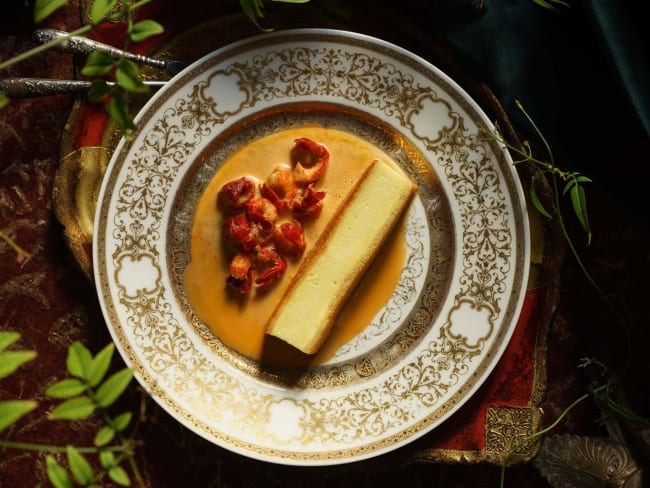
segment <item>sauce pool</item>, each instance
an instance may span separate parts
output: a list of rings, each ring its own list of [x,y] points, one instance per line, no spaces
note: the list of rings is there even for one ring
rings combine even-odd
[[[325,174],[316,185],[315,190],[327,192],[322,212],[318,218],[304,223],[304,230],[307,246],[303,256],[311,252],[311,245],[316,241],[363,171],[373,159],[380,158],[390,162],[389,157],[375,146],[347,132],[317,127],[289,129],[264,137],[245,146],[230,157],[209,183],[197,205],[190,237],[190,261],[185,271],[184,284],[189,303],[197,315],[225,345],[254,360],[285,365],[302,365],[327,362],[341,346],[348,342],[366,327],[389,299],[397,284],[403,267],[406,252],[403,218],[389,237],[371,266],[342,310],[327,340],[314,356],[306,356],[283,342],[265,334],[266,323],[300,263],[301,258],[287,258],[287,269],[281,279],[268,290],[253,290],[245,295],[225,284],[229,273],[229,253],[221,232],[224,216],[217,204],[217,194],[225,183],[247,175],[262,181],[276,166],[289,164],[289,152],[296,138],[307,137],[326,146],[330,153],[330,162]]]

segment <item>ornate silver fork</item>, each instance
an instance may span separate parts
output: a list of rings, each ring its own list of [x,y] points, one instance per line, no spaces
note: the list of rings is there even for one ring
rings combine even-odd
[[[40,29],[34,32],[34,39],[43,44],[44,43],[59,39],[62,40],[52,48],[60,51],[77,54],[89,54],[96,51],[102,51],[117,59],[123,57],[137,63],[154,67],[160,69],[166,70],[169,74],[174,75],[178,73],[189,64],[185,62],[176,60],[163,60],[136,54],[96,41],[80,36],[70,36],[67,32],[54,29]]]
[[[87,91],[92,85],[91,81],[75,80],[45,79],[38,78],[10,78],[6,79],[0,79],[0,92],[13,99],[54,95]],[[165,81],[144,81],[144,84],[153,89],[157,89],[165,85]],[[114,84],[110,81],[109,84]]]

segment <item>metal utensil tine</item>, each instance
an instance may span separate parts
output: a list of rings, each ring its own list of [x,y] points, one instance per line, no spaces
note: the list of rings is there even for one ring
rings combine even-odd
[[[171,60],[166,62],[166,66],[165,68],[170,75],[175,75],[177,74],[187,67],[190,64],[183,61],[173,60]]]

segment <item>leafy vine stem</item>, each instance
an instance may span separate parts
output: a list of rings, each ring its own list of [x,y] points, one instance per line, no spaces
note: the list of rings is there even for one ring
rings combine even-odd
[[[141,487],[144,483],[135,459],[135,451],[138,422],[133,422],[133,413],[125,412],[114,416],[109,413],[109,409],[129,386],[133,376],[132,368],[123,368],[107,377],[111,364],[114,348],[112,342],[94,356],[78,341],[69,346],[66,362],[69,377],[54,383],[46,389],[45,394],[51,398],[62,400],[47,417],[51,420],[71,421],[85,419],[96,413],[102,417],[103,425],[94,436],[93,446],[62,446],[0,439],[0,447],[30,451],[46,452],[46,470],[49,481],[57,488],[65,488],[73,486],[73,481],[82,486],[94,486],[106,476],[119,485],[130,486],[130,477],[121,464],[127,462],[133,477]],[[34,351],[8,349],[20,339],[20,333],[4,331],[0,333],[0,379],[10,375],[23,365],[37,357]],[[37,407],[38,403],[34,400],[8,400],[0,402],[0,433]],[[66,453],[70,473],[54,458],[53,453]],[[101,469],[95,473],[86,456],[92,454],[98,456]],[[130,425],[134,424],[129,435],[124,435]]]
[[[530,144],[526,140],[520,147],[508,142],[497,130],[488,135],[504,146],[513,154],[521,158],[513,164],[518,164],[526,162],[536,165],[542,171],[532,177],[530,188],[530,199],[536,210],[547,219],[556,219],[563,237],[582,274],[616,316],[622,318],[603,290],[589,272],[570,234],[566,219],[564,215],[562,197],[568,196],[575,216],[586,235],[586,245],[590,246],[592,235],[587,209],[586,194],[583,184],[592,183],[591,179],[577,172],[567,172],[557,166],[550,145],[539,128],[520,102],[516,101],[517,106],[531,126],[545,149],[548,160],[539,159],[533,156]],[[583,358],[578,366],[582,368],[594,366],[600,369],[600,379],[592,381],[587,388],[587,392],[580,396],[566,407],[551,424],[521,440],[508,452],[501,465],[500,480],[500,488],[505,486],[506,470],[517,453],[525,446],[555,429],[571,411],[590,398],[605,412],[628,422],[650,428],[650,420],[640,416],[615,400],[618,384],[627,369],[632,349],[630,331],[624,326],[626,353],[624,366],[617,372],[613,372],[602,362],[594,358]],[[546,178],[551,187],[552,201],[552,208],[546,208],[538,194],[537,186],[543,180],[539,178]]]

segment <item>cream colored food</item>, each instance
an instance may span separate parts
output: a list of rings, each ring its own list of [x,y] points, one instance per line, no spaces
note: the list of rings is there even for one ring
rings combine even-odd
[[[382,160],[376,158],[361,177],[351,194],[301,265],[293,281],[270,318],[267,328],[267,333],[281,339],[307,354],[315,354],[327,337],[341,308],[371,263],[401,215],[416,188],[405,174]]]
[[[280,340],[271,340],[265,332],[267,322],[293,278],[303,259],[290,260],[283,279],[272,288],[261,293],[255,291],[245,296],[227,288],[224,282],[229,275],[228,260],[221,233],[223,216],[215,204],[217,193],[224,183],[246,175],[262,178],[280,164],[287,164],[289,148],[298,137],[307,137],[325,144],[330,152],[330,165],[325,175],[318,183],[317,188],[326,192],[323,211],[317,219],[305,224],[304,231],[307,242],[307,255],[372,160],[377,158],[388,159],[387,155],[371,144],[347,132],[317,127],[306,127],[286,130],[261,138],[244,147],[228,159],[211,181],[198,202],[190,238],[190,261],[185,271],[184,284],[189,303],[196,314],[225,345],[253,359],[287,363],[324,362],[334,354],[336,350],[363,330],[391,296],[399,279],[405,256],[404,226],[400,224],[390,236],[373,265],[341,311],[338,319],[327,340],[314,357],[304,358]]]

